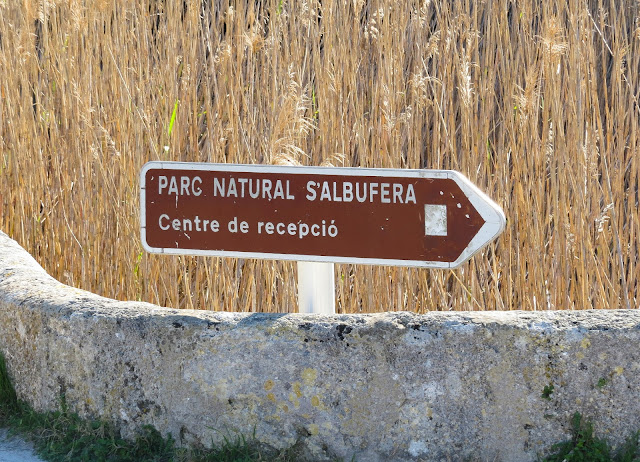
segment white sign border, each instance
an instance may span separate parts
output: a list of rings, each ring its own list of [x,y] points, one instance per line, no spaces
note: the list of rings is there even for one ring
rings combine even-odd
[[[143,248],[149,253],[175,255],[212,256],[217,257],[271,259],[277,260],[323,262],[345,264],[383,265],[441,269],[452,269],[460,266],[496,238],[506,227],[506,218],[501,208],[460,173],[452,170],[402,169],[343,167],[320,167],[206,163],[163,161],[149,161],[142,167],[140,174],[140,233]],[[299,174],[412,178],[453,179],[486,222],[455,261],[450,262],[327,256],[232,251],[196,250],[192,249],[158,248],[149,246],[146,240],[146,189],[145,180],[147,171],[153,169],[195,170],[206,171]]]

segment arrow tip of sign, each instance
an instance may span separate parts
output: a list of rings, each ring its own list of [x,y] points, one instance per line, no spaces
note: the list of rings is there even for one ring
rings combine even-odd
[[[454,180],[458,185],[485,222],[456,261],[451,264],[451,268],[456,268],[469,259],[501,234],[506,227],[506,217],[502,208],[481,191],[463,175],[458,172],[450,171],[450,178]]]

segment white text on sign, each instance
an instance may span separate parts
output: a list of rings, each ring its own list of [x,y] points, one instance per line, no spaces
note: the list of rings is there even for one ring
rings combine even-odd
[[[416,204],[416,195],[413,185],[389,182],[313,181],[307,181],[306,186],[306,192],[305,199],[311,202],[315,201],[348,202],[377,202],[389,204]],[[296,198],[291,192],[290,180],[281,180],[242,178],[216,178],[212,181],[210,197],[231,198],[245,198],[275,200],[295,200]],[[198,176],[158,176],[158,195],[199,196],[203,194],[203,180]]]

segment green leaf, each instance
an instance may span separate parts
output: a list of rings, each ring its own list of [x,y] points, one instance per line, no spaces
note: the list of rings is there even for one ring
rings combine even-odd
[[[179,101],[180,100],[176,100],[172,114],[169,125],[168,131],[168,135],[170,138],[173,128],[176,117]]]

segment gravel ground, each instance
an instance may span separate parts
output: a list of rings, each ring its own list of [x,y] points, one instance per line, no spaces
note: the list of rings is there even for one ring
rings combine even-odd
[[[33,445],[17,436],[10,436],[7,429],[0,429],[0,462],[43,462],[43,459],[36,456],[33,447]]]

